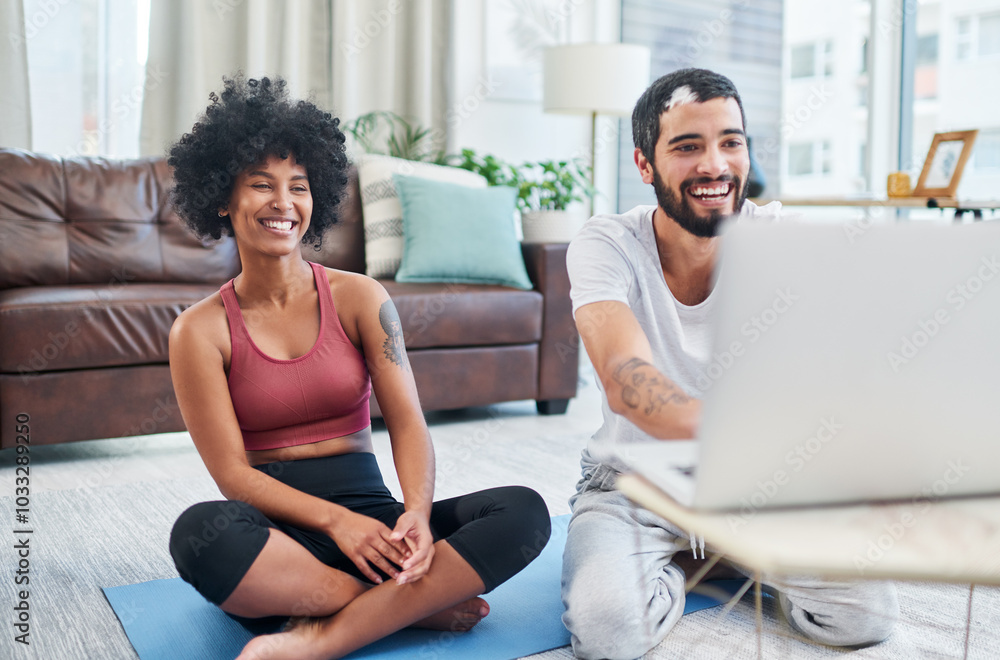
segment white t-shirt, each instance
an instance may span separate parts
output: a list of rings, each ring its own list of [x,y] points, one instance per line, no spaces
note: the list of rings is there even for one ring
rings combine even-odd
[[[707,381],[706,370],[711,363],[713,311],[717,297],[716,289],[699,305],[689,306],[678,302],[665,282],[653,229],[653,216],[656,206],[638,206],[624,214],[595,216],[588,221],[570,244],[567,259],[574,317],[580,307],[594,302],[616,301],[628,304],[648,338],[652,351],[653,365],[691,396],[699,398],[704,394],[702,387]],[[623,467],[609,455],[611,444],[653,440],[650,436],[624,417],[612,412],[602,387],[603,425],[592,437],[584,454],[584,463],[605,462],[619,469]],[[781,213],[781,204],[775,201],[761,208],[746,200],[739,220],[776,221]]]

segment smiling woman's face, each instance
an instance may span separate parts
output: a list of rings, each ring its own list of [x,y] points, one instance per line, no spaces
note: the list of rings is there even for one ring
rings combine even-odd
[[[276,256],[287,253],[298,246],[309,226],[313,205],[312,195],[306,170],[291,155],[285,159],[271,156],[264,163],[249,168],[237,176],[228,207],[221,212],[230,216],[235,236],[239,245],[248,247],[252,246],[264,253]]]

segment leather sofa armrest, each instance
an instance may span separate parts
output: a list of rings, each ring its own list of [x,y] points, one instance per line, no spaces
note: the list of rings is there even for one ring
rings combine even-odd
[[[543,294],[542,338],[540,343],[538,395],[539,409],[542,410],[544,401],[563,401],[575,397],[577,388],[579,338],[573,317],[569,293],[570,287],[566,264],[567,244],[546,243],[542,244],[522,244],[522,250],[528,274],[537,291]]]

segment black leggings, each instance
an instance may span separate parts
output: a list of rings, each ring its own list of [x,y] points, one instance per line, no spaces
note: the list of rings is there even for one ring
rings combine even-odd
[[[262,550],[273,527],[280,530],[298,542],[323,563],[367,581],[354,564],[326,534],[269,520],[254,506],[240,501],[212,501],[195,504],[180,515],[171,532],[170,551],[180,576],[211,602],[219,605],[230,596]],[[550,533],[550,518],[544,501],[533,489],[513,486],[485,490],[433,503],[429,524],[435,541],[445,539],[477,573],[489,592],[524,568],[544,548]],[[373,453],[351,453],[337,456],[265,464],[255,467],[289,486],[379,520],[391,529],[404,511],[403,504],[394,499],[384,484]]]

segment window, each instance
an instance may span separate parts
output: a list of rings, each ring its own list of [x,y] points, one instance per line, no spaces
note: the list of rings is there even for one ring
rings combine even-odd
[[[938,57],[938,34],[934,33],[917,37],[916,59],[916,66],[936,65]]]
[[[962,60],[970,59],[972,51],[972,18],[961,18],[956,21],[956,55],[957,59]]]
[[[985,58],[1000,55],[1000,12],[958,18],[955,23],[956,27],[956,57],[960,60],[971,60],[977,58]]]
[[[831,174],[833,170],[832,147],[829,141],[824,140],[812,142],[790,143],[788,149],[788,176],[806,176],[818,174],[826,175]]]
[[[817,77],[832,77],[834,69],[834,46],[832,41],[826,40],[791,47],[790,58],[790,78],[799,79]]]
[[[809,175],[813,173],[813,143],[806,143],[790,144],[788,148],[788,172],[789,176],[798,176]]]
[[[796,46],[792,47],[790,62],[792,79],[805,78],[813,77],[815,70],[815,45],[811,43],[804,45]]]
[[[147,83],[145,76],[150,0],[81,0],[69,3],[46,0],[24,0],[26,42],[32,124],[33,150],[67,156],[99,154],[120,157],[134,157],[139,155],[139,128],[143,95],[148,84],[156,84],[155,76]]]
[[[705,67],[730,77],[741,94],[747,120],[748,137],[752,139],[752,152],[766,182],[765,196],[775,198],[779,195],[787,147],[781,133],[802,122],[794,116],[786,119],[783,110],[783,87],[788,79],[790,45],[792,41],[784,37],[785,0],[755,0],[749,3],[720,0],[621,0],[621,37],[623,42],[645,45],[650,48],[652,57],[651,80],[684,67]],[[623,211],[640,204],[656,204],[651,186],[642,183],[635,169],[629,119],[623,119],[620,131],[617,208]],[[812,105],[824,104],[830,91],[827,86],[817,91],[820,96]],[[811,84],[799,85],[808,96]],[[807,106],[803,111],[816,112]]]
[[[978,23],[978,57],[986,57],[1000,55],[1000,13],[981,16]]]
[[[729,0],[623,0],[623,34],[626,40],[649,45],[653,48],[653,78],[684,66],[707,66],[730,76],[742,93],[745,104],[759,104],[746,112],[755,152],[768,180],[767,197],[796,196],[838,197],[860,194],[885,195],[886,174],[902,169],[916,181],[934,133],[979,127],[979,138],[958,192],[962,199],[994,198],[1000,186],[1000,88],[995,84],[1000,57],[1000,0],[905,0],[905,10],[915,10],[916,38],[911,133],[900,135],[898,103],[901,90],[887,73],[900,67],[900,29],[872,20],[872,12],[900,3],[855,1],[823,4],[822,23],[817,24],[816,3],[762,0],[745,9]],[[630,208],[629,203],[651,203],[651,195],[633,184],[632,146],[624,139],[620,157],[619,207]],[[685,60],[678,44],[698,43],[698,35],[725,10],[734,13],[699,61]],[[912,145],[908,162],[899,163],[900,143]],[[940,218],[940,210],[926,212]],[[775,113],[774,98],[781,104]]]
[[[1000,129],[980,132],[977,137],[973,150],[972,161],[973,169],[977,172],[1000,172]]]
[[[822,42],[823,54],[822,60],[823,66],[823,75],[826,77],[832,77],[833,75],[834,53],[832,41]]]
[[[996,84],[1000,62],[1000,0],[978,0],[974,2],[952,2],[948,0],[924,0],[918,4],[916,22],[918,27],[917,50],[917,65],[914,70],[914,97],[912,134],[901,138],[911,140],[911,162],[905,167],[915,182],[935,133],[978,128],[979,132],[968,164],[960,182],[957,195],[961,199],[987,199],[995,197],[1000,185],[1000,116],[996,109],[1000,103],[1000,91]],[[937,31],[937,26],[945,26],[951,34],[940,34],[937,46],[932,45],[931,34]],[[929,61],[936,47],[938,57],[936,63]],[[934,98],[935,103],[921,103],[921,100]],[[968,10],[971,6],[978,8],[974,14]],[[910,217],[918,217],[914,210]],[[946,45],[953,40],[955,46]]]
[[[937,97],[938,45],[938,33],[917,36],[914,88],[914,99],[933,99]]]

